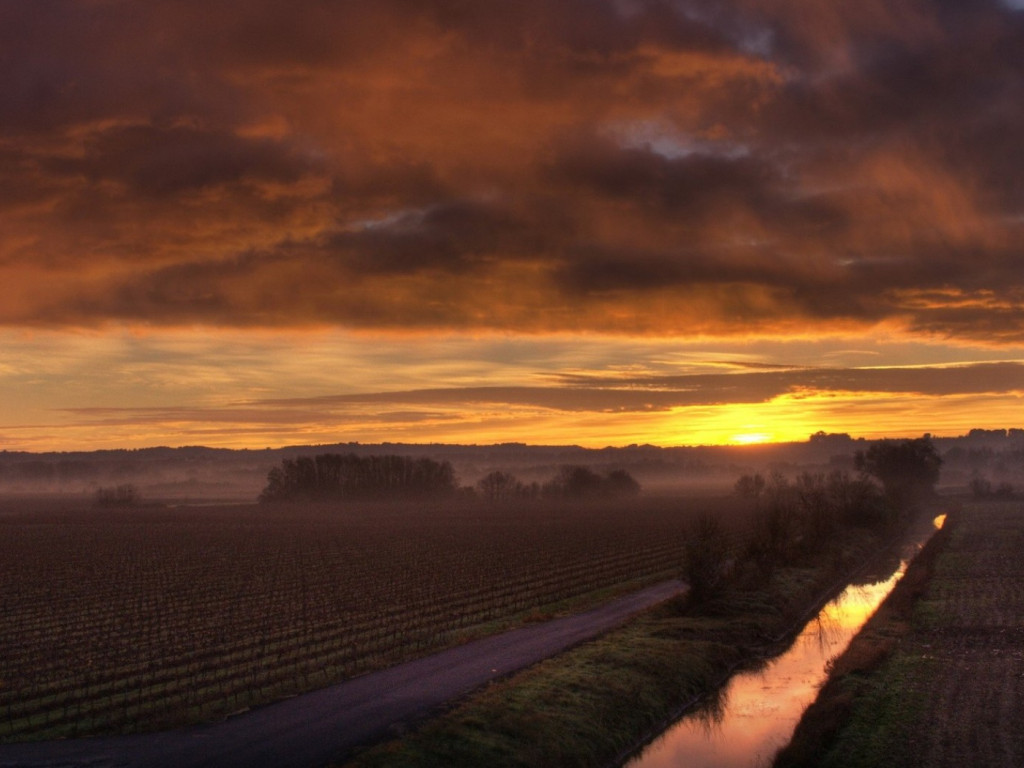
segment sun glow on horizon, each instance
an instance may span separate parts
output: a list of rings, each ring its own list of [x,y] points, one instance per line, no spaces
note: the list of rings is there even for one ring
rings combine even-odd
[[[877,346],[883,367],[867,373],[846,355],[853,340],[734,345],[607,337],[561,336],[524,339],[453,335],[426,340],[325,331],[316,333],[156,330],[143,334],[121,329],[85,333],[0,331],[0,442],[6,450],[44,452],[196,445],[240,449],[347,442],[575,445],[592,448],[648,444],[664,446],[752,446],[805,441],[818,430],[867,438],[965,434],[972,428],[1019,426],[1024,382],[1024,363],[997,362],[1005,356],[1024,361],[1024,348],[970,365],[949,366],[950,360],[963,361],[959,351]],[[827,360],[830,367],[819,372],[813,361]],[[785,367],[761,364],[783,359]]]

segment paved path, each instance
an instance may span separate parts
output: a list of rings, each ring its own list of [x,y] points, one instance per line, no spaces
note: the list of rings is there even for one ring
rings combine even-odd
[[[212,724],[156,733],[89,739],[0,745],[0,768],[314,768],[342,758],[355,747],[376,741],[393,733],[394,726],[421,717],[493,679],[521,669],[619,625],[634,614],[682,592],[686,587],[679,581],[667,581],[617,599],[587,612],[514,630],[264,707]]]

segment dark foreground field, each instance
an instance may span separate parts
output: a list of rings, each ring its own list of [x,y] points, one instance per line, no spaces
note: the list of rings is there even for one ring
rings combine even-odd
[[[158,732],[80,739],[0,744],[0,765],[22,768],[66,768],[108,765],[130,768],[304,768],[324,766],[368,744],[394,735],[396,728],[404,728],[441,710],[444,705],[496,678],[504,676],[614,628],[637,613],[681,594],[685,587],[678,581],[667,581],[615,599],[589,611],[510,630],[247,712],[217,723]]]
[[[208,720],[348,678],[475,637],[567,610],[579,610],[615,594],[677,575],[686,525],[694,516],[711,511],[742,527],[749,511],[732,499],[695,498],[688,500],[639,499],[607,505],[540,504],[518,509],[472,505],[246,506],[100,511],[83,504],[0,501],[0,740],[12,741],[146,730]]]
[[[1017,502],[969,503],[951,522],[951,530],[924,559],[912,566],[905,579],[836,665],[836,672],[798,729],[796,741],[778,759],[776,766],[894,767],[951,768],[1012,768],[1024,765],[1024,507]]]

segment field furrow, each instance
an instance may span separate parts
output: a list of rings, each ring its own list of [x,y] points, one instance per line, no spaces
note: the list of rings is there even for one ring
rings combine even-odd
[[[443,647],[465,637],[545,615],[538,610],[586,595],[651,583],[677,574],[687,522],[712,508],[741,529],[748,511],[734,499],[695,499],[687,504],[647,499],[628,514],[616,507],[534,504],[526,508],[474,506],[292,506],[138,510],[131,512],[64,509],[26,514],[0,506],[0,739],[45,738],[151,728],[212,718],[334,682]]]

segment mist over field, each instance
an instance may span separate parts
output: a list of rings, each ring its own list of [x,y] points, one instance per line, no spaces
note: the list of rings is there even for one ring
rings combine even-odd
[[[836,470],[853,472],[855,454],[876,442],[837,434],[818,433],[803,443],[665,448],[647,445],[587,449],[576,446],[531,446],[523,444],[474,445],[366,444],[352,443],[259,450],[235,450],[195,447],[39,454],[7,451],[0,453],[0,494],[50,494],[92,497],[99,489],[131,484],[145,500],[177,502],[220,501],[254,502],[266,485],[269,472],[284,460],[330,453],[361,456],[390,455],[450,462],[456,485],[473,488],[488,472],[505,472],[526,485],[550,481],[560,466],[584,466],[600,473],[623,469],[638,481],[645,494],[668,495],[691,491],[729,492],[740,475],[758,472],[794,475],[807,471],[827,473]],[[1004,484],[1024,489],[1024,429],[976,430],[959,438],[931,438],[944,460],[940,486],[967,489],[972,481],[986,483],[993,492]]]

